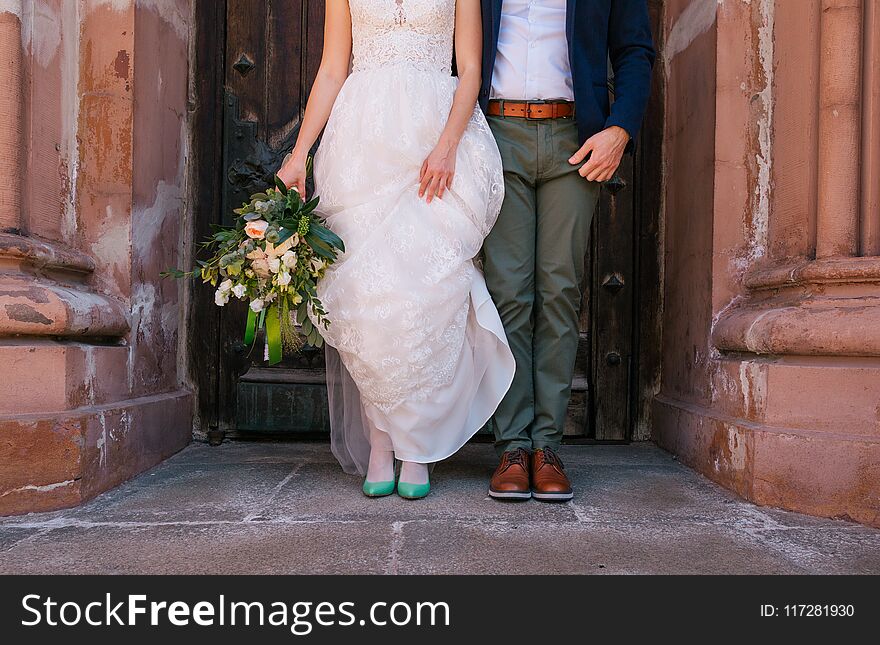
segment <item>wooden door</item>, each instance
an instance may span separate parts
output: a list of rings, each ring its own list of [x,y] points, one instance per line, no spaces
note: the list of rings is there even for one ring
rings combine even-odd
[[[603,188],[591,232],[591,242],[587,257],[579,329],[580,339],[565,432],[568,441],[626,441],[630,436],[631,385],[633,354],[633,287],[634,263],[632,159],[627,155],[616,178]]]
[[[323,43],[324,0],[194,0],[195,21],[193,121],[193,207],[195,214],[194,238],[207,236],[213,223],[230,223],[231,211],[253,192],[268,184],[295,140],[307,95],[319,66]],[[323,352],[309,347],[274,367],[268,367],[259,348],[245,346],[242,335],[246,309],[243,303],[233,302],[221,309],[211,307],[209,289],[194,288],[189,317],[191,333],[189,342],[193,376],[198,394],[197,432],[216,442],[227,436],[300,435],[328,430],[323,381]]]
[[[207,231],[211,221],[229,222],[231,210],[268,181],[294,143],[307,95],[320,62],[324,0],[196,0],[202,33],[196,42],[200,48],[218,48],[216,56],[198,52],[195,59],[220,70],[198,70],[208,76],[201,78],[196,137],[218,137],[220,143],[196,140],[193,150],[218,153],[217,184],[204,190],[196,233]],[[215,365],[203,355],[194,360],[199,385],[201,425],[215,436],[294,437],[328,432],[322,351],[308,348],[271,368],[263,361],[262,350],[246,347],[242,340],[245,307],[239,302],[212,313],[210,299],[201,294],[193,299],[194,352],[216,347]],[[587,265],[577,365],[565,434],[569,440],[626,440],[629,435],[629,422],[633,316],[633,224],[631,160],[621,172],[629,186],[616,196],[605,190],[595,222]],[[209,109],[212,77],[217,113],[212,123]],[[211,35],[210,21],[219,22],[223,38]],[[210,171],[202,168],[200,181],[209,181]]]

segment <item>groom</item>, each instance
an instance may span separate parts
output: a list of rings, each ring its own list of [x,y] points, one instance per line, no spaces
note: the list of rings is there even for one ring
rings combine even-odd
[[[600,183],[611,178],[638,132],[650,91],[651,70],[655,56],[645,0],[482,0],[484,45],[481,102],[498,144],[504,164],[506,194],[501,214],[484,247],[486,280],[503,322],[517,365],[513,384],[494,416],[496,443],[502,459],[490,482],[490,496],[504,499],[568,500],[574,495],[556,450],[561,443],[577,348],[582,279],[591,221],[599,197]],[[615,101],[610,104],[607,86],[608,60],[614,72]]]

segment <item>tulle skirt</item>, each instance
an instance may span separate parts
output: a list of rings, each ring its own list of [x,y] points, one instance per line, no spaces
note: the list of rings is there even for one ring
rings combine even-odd
[[[476,107],[458,150],[453,188],[430,205],[418,197],[418,179],[422,164],[438,141],[451,107],[458,80],[442,73],[403,64],[352,73],[339,95],[314,162],[320,213],[345,242],[346,250],[318,286],[331,326],[322,332],[327,342],[327,371],[333,450],[346,471],[364,474],[369,455],[371,430],[385,433],[399,460],[434,463],[453,454],[487,422],[510,387],[516,367],[498,314],[474,260],[497,217],[503,198],[503,176],[499,151],[482,113]]]

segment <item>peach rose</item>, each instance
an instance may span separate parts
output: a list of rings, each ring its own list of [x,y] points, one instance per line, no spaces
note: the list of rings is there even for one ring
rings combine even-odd
[[[263,239],[269,226],[268,222],[261,220],[255,220],[247,223],[244,230],[249,237],[253,239]]]
[[[256,275],[263,278],[269,277],[271,274],[268,261],[265,259],[258,259],[252,261],[251,266]]]

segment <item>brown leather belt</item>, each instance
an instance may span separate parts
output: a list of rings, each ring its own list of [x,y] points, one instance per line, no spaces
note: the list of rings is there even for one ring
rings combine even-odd
[[[487,113],[491,116],[518,117],[533,120],[567,118],[573,117],[575,112],[574,102],[560,101],[549,102],[543,101],[526,101],[490,100]]]

